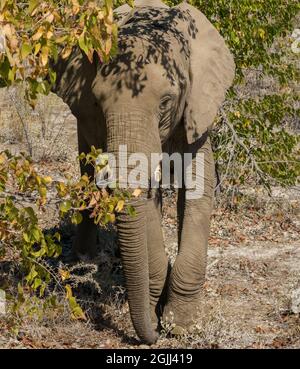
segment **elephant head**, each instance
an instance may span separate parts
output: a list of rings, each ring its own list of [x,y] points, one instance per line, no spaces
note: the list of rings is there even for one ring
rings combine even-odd
[[[119,21],[119,54],[107,64],[95,63],[89,66],[87,61],[81,62],[81,68],[83,72],[73,73],[73,88],[71,82],[61,93],[77,117],[88,116],[93,125],[105,124],[105,149],[110,153],[117,154],[120,145],[127,145],[128,153],[143,153],[148,157],[153,153],[161,153],[164,145],[171,138],[175,131],[181,128],[185,135],[184,140],[191,146],[209,130],[228,89],[233,81],[235,69],[233,59],[223,39],[218,32],[200,11],[184,2],[178,6],[170,8],[158,0],[137,0],[133,9],[126,5],[116,10]],[[147,343],[153,343],[157,337],[151,323],[149,292],[149,273],[148,264],[146,199],[141,199],[135,205],[137,214],[134,218],[121,213],[118,220],[119,240],[128,293],[131,317],[138,336]],[[94,142],[87,127],[80,127],[89,143]],[[73,60],[78,61],[74,55]]]

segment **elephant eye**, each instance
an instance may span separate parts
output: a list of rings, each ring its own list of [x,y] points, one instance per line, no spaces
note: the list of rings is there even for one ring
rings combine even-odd
[[[163,98],[162,99],[160,103],[160,106],[159,107],[160,111],[166,111],[170,106],[172,102],[172,97],[170,96],[166,96]]]

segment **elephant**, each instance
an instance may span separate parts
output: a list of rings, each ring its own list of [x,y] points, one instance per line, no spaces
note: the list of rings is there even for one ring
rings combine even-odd
[[[178,191],[178,253],[174,264],[171,269],[165,250],[161,222],[161,199],[158,189],[152,190],[150,185],[139,198],[132,200],[136,214],[132,216],[123,211],[118,214],[116,222],[121,257],[126,283],[130,313],[133,325],[140,340],[151,345],[159,338],[159,321],[171,316],[180,333],[192,329],[205,278],[208,241],[214,194],[214,162],[210,139],[210,132],[215,118],[235,75],[235,66],[233,58],[223,38],[202,12],[185,2],[171,8],[158,0],[136,0],[134,9],[125,4],[115,10],[119,28],[118,39],[118,54],[107,63],[102,63],[95,54],[92,64],[82,51],[75,48],[67,60],[59,60],[54,66],[58,77],[52,90],[66,102],[77,119],[79,152],[89,153],[92,145],[109,153],[117,153],[119,146],[126,144],[129,153],[144,153],[148,159],[151,153],[190,153],[193,161],[199,153],[204,155],[204,174],[197,174],[193,165],[193,174],[203,181],[203,195],[195,200],[188,196],[191,189],[185,184]],[[74,251],[78,255],[95,256],[97,229],[87,211],[77,230]],[[81,165],[81,171],[93,177],[93,168]],[[153,173],[146,172],[149,178]]]

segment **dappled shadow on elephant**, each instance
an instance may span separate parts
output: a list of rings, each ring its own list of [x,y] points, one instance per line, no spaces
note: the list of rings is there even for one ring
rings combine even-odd
[[[183,13],[179,9],[171,8],[165,11],[164,17],[161,16],[161,9],[157,8],[137,10],[134,17],[127,21],[125,26],[120,29],[118,46],[119,52],[116,58],[108,64],[101,67],[100,73],[105,79],[111,75],[118,75],[114,88],[118,90],[131,89],[133,98],[141,94],[146,86],[148,76],[145,70],[145,66],[153,62],[162,66],[166,76],[172,85],[179,82],[180,88],[184,88],[186,78],[179,65],[173,55],[174,40],[176,40],[182,56],[187,59],[190,55],[189,41],[185,34],[177,27],[178,23],[184,21],[189,24],[188,34],[194,39],[198,31],[195,22],[188,13]],[[137,53],[136,47],[142,42],[145,47]]]
[[[129,19],[123,27],[119,29],[118,40],[118,55],[107,64],[102,64],[95,52],[92,65],[79,49],[74,49],[67,61],[61,59],[57,62],[52,61],[52,67],[56,70],[57,77],[53,92],[57,93],[70,107],[73,113],[77,118],[83,114],[80,108],[81,104],[85,104],[86,109],[90,110],[95,102],[94,97],[91,92],[94,79],[99,71],[103,78],[107,78],[112,75],[118,76],[112,88],[117,90],[130,89],[134,98],[143,92],[149,77],[144,69],[148,64],[153,63],[161,65],[167,78],[173,85],[179,82],[180,88],[184,88],[186,83],[186,77],[182,70],[182,66],[177,62],[174,56],[174,40],[179,52],[187,61],[190,56],[190,48],[188,36],[194,39],[199,31],[195,21],[188,12],[184,12],[175,8],[165,9],[163,18],[159,8],[144,8],[135,12],[134,16]],[[188,25],[187,34],[179,26],[183,21]],[[137,52],[136,47],[142,43],[144,48]],[[89,109],[86,105],[87,101],[91,105]]]

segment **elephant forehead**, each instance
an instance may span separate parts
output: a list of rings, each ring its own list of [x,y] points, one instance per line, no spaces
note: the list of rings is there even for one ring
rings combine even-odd
[[[96,82],[94,85],[93,90],[96,96],[101,96],[103,101],[106,101],[110,106],[110,103],[116,103],[129,102],[133,98],[136,104],[140,101],[143,106],[146,101],[149,106],[157,103],[164,94],[168,94],[178,95],[180,91],[180,86],[178,82],[174,77],[170,78],[167,77],[164,67],[160,64],[152,63],[141,68],[134,68],[130,70],[124,69],[125,70],[120,69],[107,75],[107,77],[100,76],[100,78],[96,78]]]
[[[181,54],[188,58],[190,56],[189,37],[187,30],[193,20],[189,15],[184,13],[175,7],[173,8],[162,8],[144,7],[136,9],[131,17],[120,29],[119,34],[121,38],[124,36],[126,40],[129,37],[134,37],[137,39],[142,39],[153,45],[158,50],[162,52],[172,51],[172,49],[178,45],[181,50]]]
[[[141,49],[149,57],[157,58],[161,55],[167,55],[188,60],[190,56],[190,42],[186,32],[182,31],[175,22],[167,24],[161,23],[165,26],[162,27],[159,22],[149,21],[141,21],[139,22],[131,23],[121,28],[119,34],[118,45],[120,52],[125,52],[129,49],[137,50]]]
[[[141,38],[137,39],[131,37],[126,40],[126,44],[122,43],[118,56],[108,63],[100,67],[96,81],[99,89],[111,86],[116,88],[116,92],[121,92],[125,89],[132,90],[134,96],[142,92],[147,88],[162,91],[165,89],[170,89],[176,91],[186,85],[186,81],[189,75],[188,70],[189,62],[181,54],[179,45],[174,44],[170,45],[170,50],[164,52],[154,47],[153,43],[147,41]],[[150,84],[148,81],[156,81]]]

